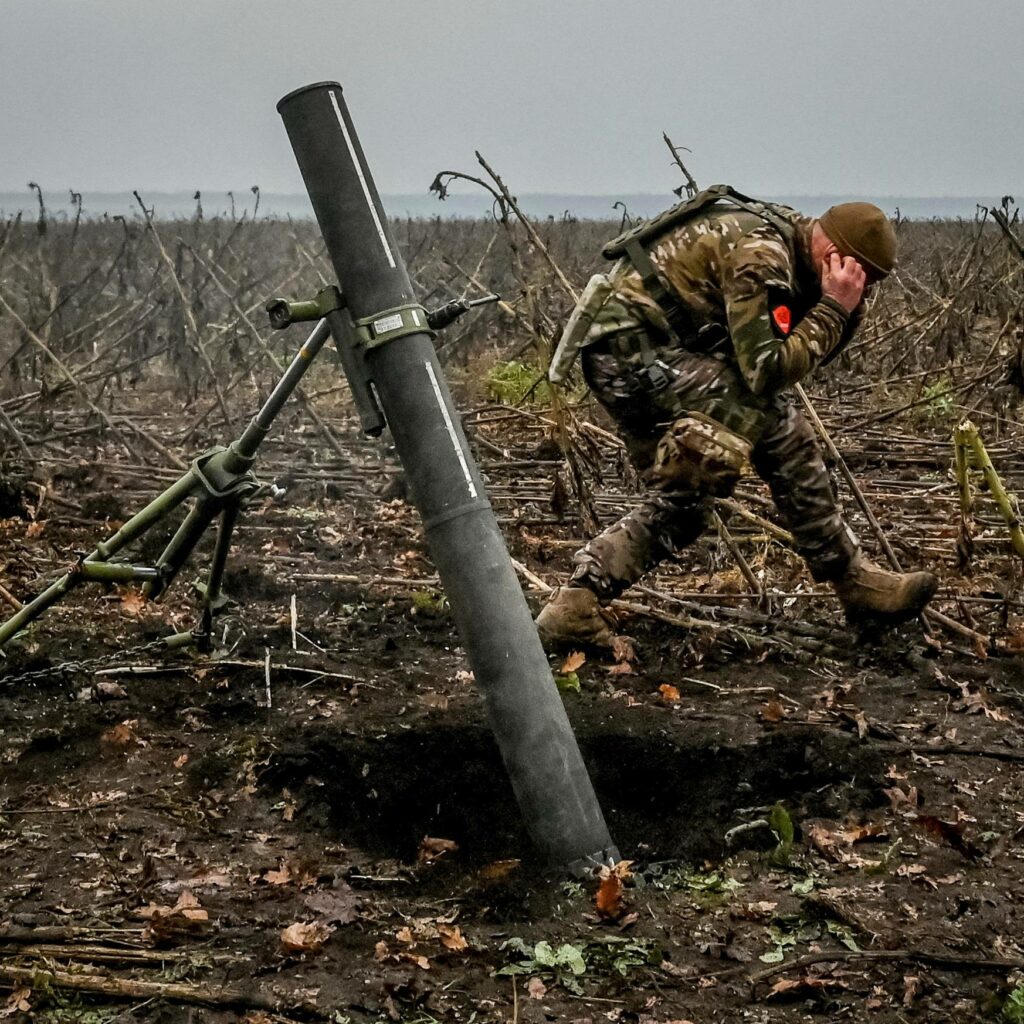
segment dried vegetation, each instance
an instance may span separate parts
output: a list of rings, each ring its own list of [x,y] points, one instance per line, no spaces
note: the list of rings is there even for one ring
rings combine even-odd
[[[899,222],[903,265],[875,298],[863,334],[811,388],[851,520],[871,550],[942,574],[937,617],[894,634],[851,636],[831,596],[809,582],[756,479],[720,507],[719,530],[621,602],[624,641],[610,658],[572,652],[551,662],[617,838],[634,862],[585,887],[542,879],[530,858],[440,591],[388,445],[359,439],[345,387],[330,356],[313,368],[256,468],[286,492],[247,510],[229,564],[230,607],[212,657],[137,647],[195,621],[185,578],[155,607],[126,590],[81,589],[10,647],[0,669],[0,845],[9,866],[0,907],[0,981],[11,994],[1,1014],[59,1020],[157,1019],[163,1005],[205,1004],[204,1019],[460,1020],[851,1020],[1024,1020],[1022,732],[1024,627],[1014,494],[1023,493],[1024,265],[1011,203],[968,223]],[[261,307],[269,295],[305,296],[332,279],[314,224],[252,218],[175,220],[82,218],[47,215],[40,199],[39,221],[0,224],[0,606],[22,603],[178,474],[196,452],[237,435],[302,337],[268,332]],[[615,224],[554,220],[526,228],[494,174],[495,221],[399,221],[393,225],[426,306],[498,290],[500,307],[470,314],[437,340],[513,552],[532,597],[563,579],[574,546],[629,505],[638,485],[607,422],[581,391],[552,394],[540,381],[553,338]],[[960,434],[959,478],[951,432],[968,418],[979,434]],[[1003,511],[989,498],[994,471],[1009,497]]]

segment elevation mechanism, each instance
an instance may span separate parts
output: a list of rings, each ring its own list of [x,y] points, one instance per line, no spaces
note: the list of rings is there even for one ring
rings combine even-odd
[[[373,390],[365,399],[376,398],[390,429],[408,481],[410,495],[423,520],[427,541],[477,682],[484,697],[489,719],[528,829],[536,845],[551,862],[579,872],[618,859],[539,639],[433,348],[432,333],[391,232],[338,83],[326,81],[289,93],[278,105],[357,336],[355,346]]]
[[[278,105],[339,281],[306,301],[271,300],[266,306],[273,327],[314,320],[317,324],[258,413],[237,440],[200,455],[179,479],[0,627],[0,648],[70,590],[85,582],[141,582],[146,595],[157,599],[175,578],[210,524],[220,522],[203,598],[201,623],[196,630],[166,638],[168,648],[196,643],[203,651],[212,649],[214,616],[227,603],[221,587],[234,526],[243,507],[265,489],[252,472],[258,450],[274,420],[328,338],[333,336],[364,432],[375,436],[389,426],[427,539],[529,833],[545,859],[580,875],[618,859],[589,777],[433,348],[432,338],[472,306],[498,298],[451,302],[429,313],[416,301],[406,267],[393,239],[338,84],[321,82],[289,94]],[[194,502],[167,547],[153,566],[114,561],[117,554],[190,499]]]

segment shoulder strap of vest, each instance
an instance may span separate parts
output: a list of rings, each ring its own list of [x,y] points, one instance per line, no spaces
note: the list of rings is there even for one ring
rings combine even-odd
[[[769,204],[754,200],[725,185],[714,185],[676,205],[654,218],[644,222],[609,242],[602,251],[604,256],[611,259],[626,258],[640,276],[647,294],[661,310],[669,326],[669,337],[677,344],[685,344],[684,339],[693,337],[695,332],[691,315],[673,290],[663,280],[650,256],[649,245],[670,229],[717,202],[724,201],[754,215],[773,226],[791,247],[795,234],[794,226]],[[655,354],[641,331],[643,364],[650,370],[655,361]]]
[[[711,186],[650,219],[644,221],[608,242],[601,251],[607,259],[616,259],[629,254],[630,243],[636,242],[645,247],[674,227],[718,202],[727,202],[754,215],[774,226],[789,243],[794,235],[793,226],[768,203],[752,199],[727,185],[722,184]]]

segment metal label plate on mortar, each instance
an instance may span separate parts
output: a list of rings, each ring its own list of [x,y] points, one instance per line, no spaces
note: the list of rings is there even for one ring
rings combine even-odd
[[[397,313],[377,320],[372,323],[372,328],[375,336],[379,336],[402,327],[404,322],[401,313]]]

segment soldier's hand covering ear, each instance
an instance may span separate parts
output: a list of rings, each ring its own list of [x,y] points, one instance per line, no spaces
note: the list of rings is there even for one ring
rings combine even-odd
[[[867,282],[867,274],[859,262],[854,257],[845,257],[833,251],[822,263],[821,274],[821,284],[822,294],[831,298],[844,308],[847,313],[852,313],[861,302]]]

